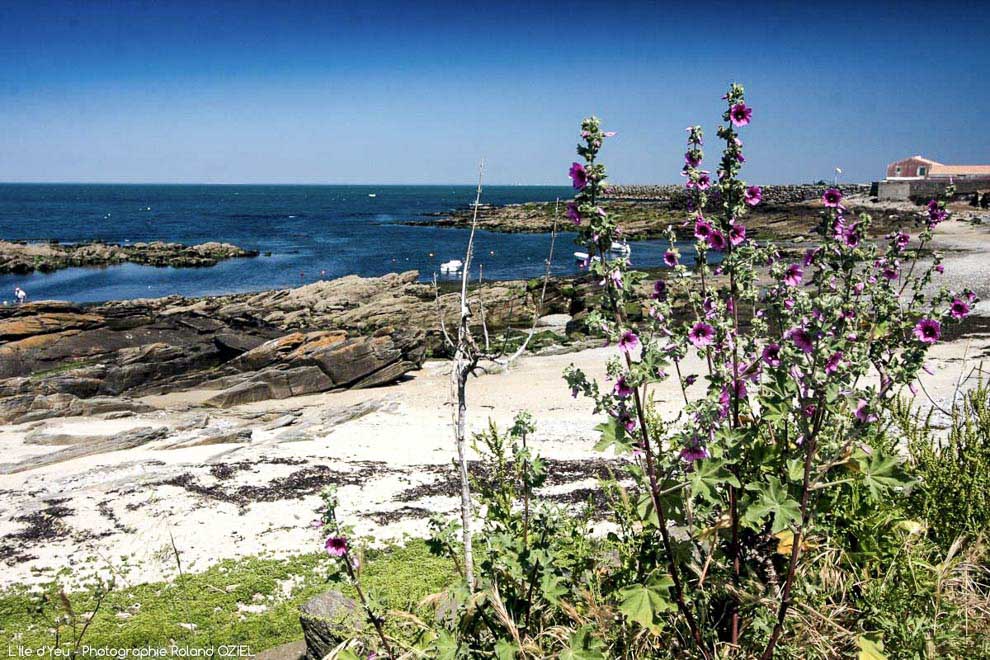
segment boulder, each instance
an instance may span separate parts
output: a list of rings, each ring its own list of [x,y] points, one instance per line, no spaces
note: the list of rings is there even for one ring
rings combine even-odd
[[[264,369],[260,371],[246,373],[241,381],[227,387],[205,401],[205,405],[223,408],[270,399],[282,399],[290,397],[326,391],[333,388],[333,383],[319,368],[312,366],[289,368],[278,366]],[[236,381],[235,377],[225,382]]]
[[[300,607],[300,621],[306,646],[305,660],[322,660],[331,654],[340,644],[360,635],[368,627],[359,604],[355,601],[336,591],[330,591],[314,597]]]

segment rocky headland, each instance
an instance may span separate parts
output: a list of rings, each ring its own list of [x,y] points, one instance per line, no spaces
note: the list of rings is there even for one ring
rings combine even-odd
[[[687,199],[681,186],[612,186],[603,203],[617,219],[625,237],[631,240],[665,238],[670,228],[679,236],[686,238],[691,233],[686,226]],[[812,185],[764,186],[762,202],[745,217],[747,229],[753,237],[787,240],[808,236],[820,220],[822,194],[826,186]],[[499,206],[481,205],[478,210],[478,227],[485,230],[512,233],[549,233],[555,225],[558,231],[573,231],[574,227],[565,215],[565,201],[556,202],[536,202]],[[876,234],[883,234],[899,226],[909,227],[922,216],[922,208],[910,203],[881,202],[869,196],[869,185],[842,185],[846,205],[851,214],[868,213],[873,217],[872,231]],[[416,223],[445,227],[465,227],[471,224],[474,209],[467,207],[433,215]],[[956,217],[972,215],[967,206],[961,206]]]
[[[0,241],[0,274],[27,274],[35,271],[49,272],[72,267],[97,267],[131,263],[161,267],[210,267],[226,259],[256,257],[259,253],[255,250],[248,250],[228,243],[210,242],[193,245],[156,241],[125,244],[112,244],[97,242],[62,244],[54,242],[37,243]]]

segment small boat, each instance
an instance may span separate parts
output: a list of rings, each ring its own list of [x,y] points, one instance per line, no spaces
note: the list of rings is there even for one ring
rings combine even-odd
[[[588,253],[584,252],[574,252],[574,256],[575,260],[580,261],[587,261],[589,257]]]
[[[608,250],[611,252],[627,256],[631,253],[631,247],[624,241],[612,243]]]
[[[368,196],[370,198],[376,198],[377,196],[377,194],[375,193],[369,193]]]
[[[455,273],[460,271],[463,265],[463,261],[455,259],[445,262],[440,265],[440,269],[441,273]]]

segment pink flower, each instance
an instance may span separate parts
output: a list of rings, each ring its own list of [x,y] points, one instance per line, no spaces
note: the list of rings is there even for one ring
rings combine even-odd
[[[626,383],[625,377],[620,377],[617,381],[612,392],[619,398],[626,398],[632,395],[633,391]]]
[[[637,348],[640,344],[638,336],[632,330],[627,330],[622,334],[618,343],[618,346],[621,351],[628,354]]]
[[[796,326],[785,333],[785,337],[789,339],[802,351],[806,353],[811,353],[814,349],[812,337],[806,329],[800,326]]]
[[[737,246],[744,242],[746,238],[746,227],[738,222],[734,222],[730,227],[728,234],[730,245]]]
[[[669,267],[674,268],[678,263],[678,255],[674,252],[669,250],[665,252],[663,259],[665,264]]]
[[[701,155],[699,151],[695,149],[691,149],[685,153],[685,164],[690,167],[695,168],[701,163]]]
[[[936,319],[925,318],[918,321],[914,328],[913,333],[918,340],[926,344],[934,344],[941,338],[941,325]]]
[[[909,235],[903,232],[898,232],[894,237],[894,244],[900,249],[906,248],[909,243],[910,239]]]
[[[713,230],[712,225],[702,218],[699,217],[695,222],[694,231],[695,237],[701,240],[707,239]]]
[[[745,105],[745,103],[737,103],[730,108],[730,119],[732,124],[738,127],[745,126],[750,123],[752,115],[752,109]]]
[[[864,399],[859,399],[854,414],[855,418],[862,423],[866,423],[876,421],[877,416],[871,413],[869,407],[868,402]]]
[[[955,298],[950,305],[949,311],[951,316],[959,321],[969,315],[971,308],[969,303],[959,298]]]
[[[750,207],[754,207],[760,203],[762,199],[762,191],[760,187],[754,185],[746,188],[744,192],[744,203]]]
[[[331,536],[326,539],[325,548],[329,555],[335,557],[342,557],[348,552],[348,546],[346,538],[342,537],[337,537]]]
[[[801,284],[803,276],[803,269],[797,264],[792,264],[785,270],[783,282],[789,286],[797,286]]]
[[[727,243],[725,238],[721,232],[717,230],[713,230],[707,238],[707,243],[710,248],[714,250],[721,251],[725,250],[727,246]]]
[[[843,197],[841,191],[835,188],[829,188],[823,194],[822,199],[824,206],[828,208],[839,208]]]
[[[933,199],[927,205],[929,218],[927,223],[929,228],[933,227],[937,225],[948,217],[948,213],[947,212],[938,201]]]
[[[566,212],[566,216],[572,221],[574,225],[581,225],[581,216],[578,210],[576,203],[572,201],[567,203]]]
[[[771,367],[776,368],[781,365],[780,353],[781,347],[775,343],[771,343],[762,350],[762,358],[765,363]]]
[[[711,344],[714,337],[714,328],[709,324],[702,322],[698,322],[688,331],[688,339],[692,345],[698,348],[702,348]]]
[[[667,286],[665,280],[656,280],[654,284],[653,291],[651,295],[652,298],[658,300],[664,300],[666,297]]]
[[[585,188],[587,184],[587,173],[585,167],[579,163],[573,162],[568,174],[572,180],[573,189],[580,190]]]
[[[840,363],[843,358],[843,352],[834,352],[829,358],[826,363],[825,368],[825,373],[830,374],[835,373],[838,369]]]
[[[693,445],[682,449],[680,453],[680,458],[686,462],[693,462],[706,459],[710,456],[706,449],[698,444]]]
[[[695,186],[700,190],[707,190],[711,185],[710,173],[706,171],[701,171],[698,177]]]

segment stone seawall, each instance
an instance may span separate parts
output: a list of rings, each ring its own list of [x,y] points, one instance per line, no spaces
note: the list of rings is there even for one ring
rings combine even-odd
[[[685,208],[689,197],[684,185],[610,185],[605,198],[620,200],[643,200],[667,202],[671,208]],[[763,196],[762,206],[774,206],[802,202],[820,198],[828,185],[818,184],[796,184],[792,185],[772,185],[762,186]],[[847,195],[870,193],[870,186],[866,184],[841,184],[837,186]]]

